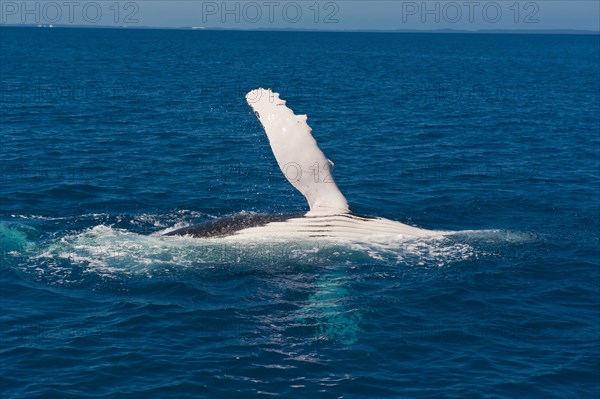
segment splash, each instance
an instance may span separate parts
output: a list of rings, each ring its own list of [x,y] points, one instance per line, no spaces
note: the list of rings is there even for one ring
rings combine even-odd
[[[173,227],[173,222],[187,219],[188,223],[207,215],[195,214],[190,211],[177,211],[171,214],[159,215],[144,214],[135,216],[95,214],[85,215],[77,219],[93,225],[65,232],[58,231],[40,239],[35,239],[41,235],[37,230],[22,223],[3,224],[1,231],[3,254],[20,268],[32,272],[39,277],[56,281],[72,281],[92,275],[104,279],[112,279],[131,276],[151,277],[167,274],[175,274],[179,271],[221,267],[229,265],[250,265],[269,268],[291,266],[329,266],[360,267],[365,265],[386,267],[397,266],[443,267],[483,256],[489,253],[480,243],[499,242],[520,242],[528,239],[527,235],[497,231],[462,232],[454,235],[414,239],[407,241],[400,238],[375,238],[369,242],[337,241],[284,241],[246,240],[238,241],[181,237],[166,237],[161,234]],[[153,230],[150,234],[139,234],[136,230]],[[28,220],[40,220],[35,215]]]

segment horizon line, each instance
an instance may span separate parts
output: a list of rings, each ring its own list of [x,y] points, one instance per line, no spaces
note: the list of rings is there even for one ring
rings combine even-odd
[[[110,25],[93,25],[53,24],[14,24],[0,23],[0,27],[33,28],[53,29],[57,28],[62,29],[104,29],[127,30],[179,30],[202,31],[228,31],[251,32],[301,32],[354,33],[446,33],[489,34],[513,33],[514,34],[571,34],[600,35],[600,30],[574,29],[570,28],[552,29],[482,29],[472,30],[444,28],[446,29],[322,29],[300,28],[229,28],[194,26],[171,27],[149,26],[138,26],[126,25],[122,26]]]

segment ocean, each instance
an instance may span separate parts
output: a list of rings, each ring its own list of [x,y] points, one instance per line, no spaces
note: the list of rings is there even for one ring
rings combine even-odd
[[[600,396],[600,43],[597,35],[361,33],[5,28],[0,28],[1,72],[0,145],[0,388],[3,398],[214,398],[218,397],[421,398],[588,398]],[[227,244],[190,238],[161,237],[168,230],[239,213],[303,212],[308,205],[280,173],[263,130],[243,97],[258,86],[277,90],[297,114],[308,114],[313,133],[324,153],[335,163],[336,182],[356,213],[384,217],[432,230],[471,231],[444,238],[366,242],[289,241]]]

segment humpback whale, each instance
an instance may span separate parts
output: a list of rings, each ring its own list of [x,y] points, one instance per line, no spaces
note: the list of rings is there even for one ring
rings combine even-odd
[[[278,93],[268,89],[259,88],[251,91],[246,95],[246,100],[262,125],[266,133],[273,153],[280,168],[288,182],[294,186],[307,200],[310,210],[304,213],[276,214],[239,214],[175,230],[164,234],[171,236],[178,235],[208,238],[219,238],[223,239],[288,238],[362,240],[378,236],[389,236],[407,239],[448,234],[449,232],[422,229],[384,218],[358,215],[352,212],[345,197],[338,188],[332,176],[333,164],[322,152],[312,134],[312,130],[307,121],[307,115],[295,115]]]

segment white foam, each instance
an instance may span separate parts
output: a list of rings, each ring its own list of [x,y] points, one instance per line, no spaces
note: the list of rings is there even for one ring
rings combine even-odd
[[[264,237],[249,234],[235,237],[202,239],[182,236],[162,236],[166,232],[185,226],[188,222],[181,222],[174,226],[169,222],[185,216],[195,217],[206,216],[187,211],[178,211],[168,215],[143,215],[129,218],[161,228],[157,232],[147,235],[136,233],[107,224],[110,215],[100,214],[86,215],[101,223],[89,228],[49,239],[39,244],[34,251],[27,244],[9,254],[15,257],[27,257],[31,259],[25,266],[40,276],[58,276],[57,281],[71,281],[73,273],[92,274],[105,278],[139,275],[151,276],[157,273],[168,272],[178,269],[213,267],[236,264],[264,265],[268,267],[285,264],[360,267],[365,264],[387,266],[393,265],[410,266],[442,267],[489,254],[480,248],[490,244],[525,242],[533,238],[529,234],[496,230],[459,232],[446,236],[418,237],[400,234],[376,234],[357,240],[354,236],[354,230],[348,229],[347,237],[340,235],[335,239],[286,237],[276,235]],[[327,223],[346,229],[347,221],[331,218]],[[303,229],[314,221],[302,221],[295,224]],[[382,221],[378,228],[387,232],[390,224]]]
[[[308,240],[304,241],[278,241],[252,240],[229,242],[216,239],[202,239],[187,237],[165,237],[158,235],[143,235],[106,225],[98,225],[83,231],[66,235],[49,243],[47,248],[36,257],[35,267],[43,269],[42,273],[61,275],[66,282],[70,271],[68,265],[79,268],[83,274],[94,274],[106,278],[144,274],[150,276],[157,272],[178,268],[182,269],[237,264],[252,264],[273,265],[290,264],[352,265],[369,259],[382,264],[434,265],[440,267],[475,256],[476,251],[468,244],[453,242],[446,238],[427,238],[405,241],[401,237],[381,239],[368,242]]]

